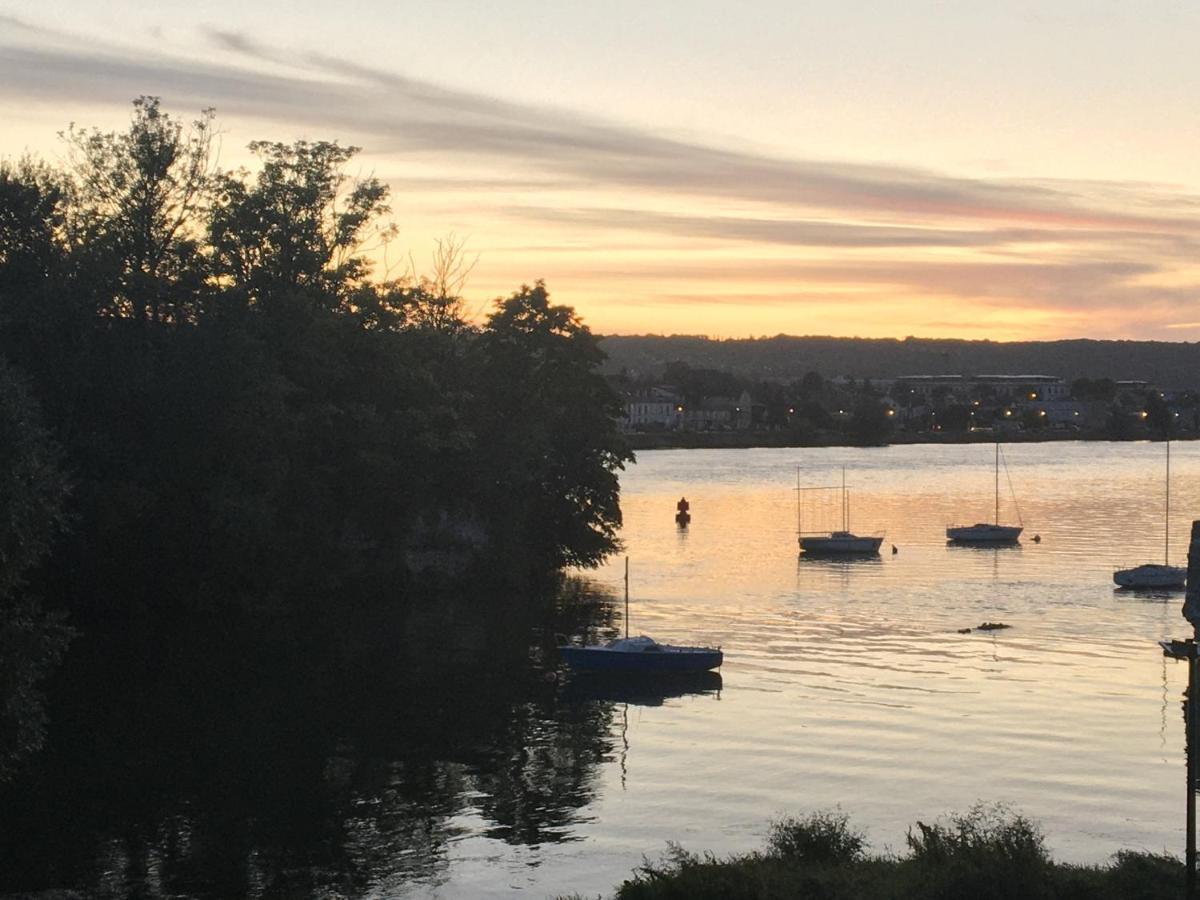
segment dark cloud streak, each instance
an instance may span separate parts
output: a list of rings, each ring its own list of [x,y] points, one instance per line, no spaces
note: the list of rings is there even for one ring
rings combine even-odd
[[[608,228],[655,232],[678,236],[814,247],[872,248],[931,247],[992,248],[1016,244],[1105,242],[1150,243],[1164,245],[1181,254],[1195,255],[1198,241],[1175,234],[1135,231],[1098,231],[1083,229],[1010,228],[1006,229],[966,228],[959,229],[847,223],[820,219],[795,219],[678,215],[635,209],[536,207],[507,207],[504,212],[517,218],[579,228]]]
[[[767,210],[778,215],[670,214],[649,209],[553,208],[529,205],[499,208],[512,216],[578,229],[617,228],[679,237],[816,248],[967,248],[1000,256],[1043,241],[1066,245],[1080,258],[943,263],[918,260],[780,265],[747,260],[709,265],[692,257],[648,268],[624,260],[623,270],[641,275],[780,285],[858,284],[928,296],[949,296],[1029,308],[1174,311],[1190,320],[1200,318],[1200,286],[1181,283],[1176,271],[1182,258],[1194,259],[1200,235],[1200,198],[1154,185],[1050,179],[1021,181],[956,178],[920,168],[781,158],[683,140],[565,110],[517,103],[441,86],[319,53],[286,54],[234,31],[209,29],[210,44],[238,60],[234,66],[180,56],[153,47],[137,52],[78,39],[0,13],[0,99],[76,107],[80,104],[123,105],[138,94],[159,94],[167,103],[311,129],[323,136],[365,143],[373,154],[422,154],[446,167],[498,173],[459,181],[464,190],[584,190],[598,195],[620,191],[647,195],[646,206],[663,206],[663,197],[684,198],[695,208],[714,200]],[[1170,287],[1146,284],[1144,278],[1176,274]]]
[[[9,98],[118,104],[142,93],[160,94],[170,101],[352,134],[369,140],[373,152],[423,152],[464,160],[501,163],[531,172],[610,186],[920,220],[953,217],[984,222],[1006,221],[1046,227],[1200,231],[1200,220],[1184,216],[1164,217],[1088,205],[1086,191],[1044,184],[956,178],[914,168],[785,159],[688,142],[552,108],[530,106],[443,87],[317,53],[287,58],[237,33],[213,29],[208,36],[222,48],[243,55],[252,65],[227,66],[150,52],[137,57],[83,45],[47,47],[21,40],[0,42],[0,92]],[[266,62],[304,67],[301,74],[267,73],[252,64]]]

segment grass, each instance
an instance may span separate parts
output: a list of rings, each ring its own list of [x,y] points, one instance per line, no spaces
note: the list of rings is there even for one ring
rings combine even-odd
[[[838,811],[817,812],[802,818],[787,818],[772,824],[765,851],[720,859],[710,854],[695,855],[673,844],[660,862],[647,861],[616,892],[617,900],[871,900],[1149,900],[1183,896],[1184,864],[1168,854],[1120,851],[1104,866],[1076,866],[1052,861],[1038,825],[1004,806],[980,804],[963,814],[950,814],[932,825],[918,822],[907,833],[907,855],[870,855],[865,834],[852,828],[846,815]]]

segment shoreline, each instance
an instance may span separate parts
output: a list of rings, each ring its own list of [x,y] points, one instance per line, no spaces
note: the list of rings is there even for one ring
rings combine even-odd
[[[1147,435],[1125,438],[1114,438],[1101,432],[1042,433],[1024,432],[1005,435],[987,434],[897,434],[882,442],[874,443],[856,442],[842,435],[826,434],[800,437],[778,432],[636,432],[623,435],[631,450],[794,448],[858,447],[880,447],[917,444],[946,445],[985,443],[1043,443],[1068,441],[1079,442],[1131,443],[1154,440]],[[1175,435],[1170,439],[1175,442],[1197,440],[1200,435]]]

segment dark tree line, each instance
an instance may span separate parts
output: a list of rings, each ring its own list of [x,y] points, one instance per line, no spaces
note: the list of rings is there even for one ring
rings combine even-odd
[[[500,558],[527,570],[595,564],[615,548],[620,518],[616,472],[631,455],[614,430],[619,401],[597,372],[602,356],[590,331],[568,307],[554,305],[541,281],[497,302],[485,324],[471,325],[461,316],[454,243],[444,245],[437,271],[427,278],[374,279],[369,251],[391,235],[387,187],[374,178],[351,179],[344,172],[356,149],[325,142],[254,143],[255,170],[221,171],[214,166],[212,112],[187,125],[163,111],[155,98],[140,98],[125,132],[65,131],[66,161],[58,166],[32,159],[0,163],[0,407],[5,416],[1,479],[13,479],[14,447],[37,446],[46,463],[29,477],[43,480],[44,510],[9,491],[0,495],[0,518],[34,534],[18,564],[4,558],[5,620],[15,621],[18,599],[36,596],[83,627],[138,618],[230,613],[302,618],[330,605],[348,585],[394,594],[438,553],[481,568]]]

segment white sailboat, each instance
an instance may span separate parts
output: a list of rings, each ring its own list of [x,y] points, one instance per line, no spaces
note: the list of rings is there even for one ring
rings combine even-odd
[[[1186,587],[1187,568],[1169,565],[1170,465],[1170,442],[1166,441],[1166,483],[1164,553],[1164,564],[1148,563],[1131,568],[1116,570],[1113,575],[1114,582],[1122,588],[1139,589],[1181,589]]]
[[[978,523],[971,525],[952,525],[947,527],[946,536],[949,542],[967,544],[1009,544],[1017,542],[1023,530],[1023,525],[1001,525],[999,519],[999,492],[1000,446],[997,441],[995,463],[995,521],[991,523]]]
[[[804,491],[838,489],[827,487],[805,488],[800,487],[800,472],[797,466],[797,506],[798,540],[800,550],[811,555],[837,555],[844,556],[877,554],[884,537],[882,533],[867,535],[857,535],[849,530],[849,499],[845,479],[845,469],[842,470],[841,497],[841,529],[827,532],[805,532],[803,527],[801,498]]]

